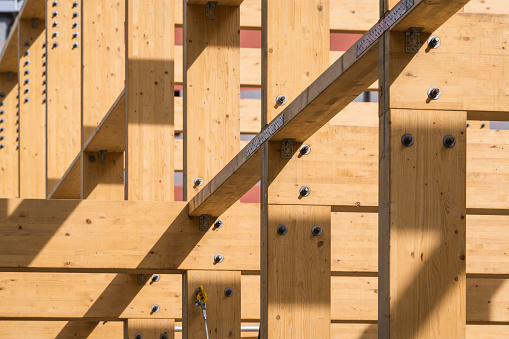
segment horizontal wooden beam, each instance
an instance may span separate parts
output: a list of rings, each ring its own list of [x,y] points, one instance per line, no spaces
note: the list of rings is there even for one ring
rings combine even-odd
[[[0,269],[13,271],[20,270],[40,271],[45,270],[99,272],[117,273],[122,272],[144,272],[148,270],[168,271],[193,269],[258,271],[260,267],[259,230],[259,204],[236,204],[226,213],[220,217],[223,222],[223,227],[204,232],[198,231],[198,220],[187,217],[186,202],[167,203],[119,201],[42,200],[0,199]],[[372,273],[377,272],[377,213],[332,212],[331,268],[334,273],[363,272]],[[509,246],[509,237],[505,227],[509,221],[509,213],[505,215],[467,215],[467,274],[509,274],[509,256],[502,255]],[[216,266],[213,259],[216,254],[222,254],[225,260]],[[489,248],[482,245],[489,243]],[[146,222],[150,215],[150,223]]]
[[[110,339],[124,339],[124,322],[120,321],[108,322],[104,321],[100,322],[93,322],[89,320],[77,321],[55,321],[41,320],[35,321],[23,320],[2,320],[0,323],[0,333],[7,338],[14,339],[39,338],[76,338],[99,339],[109,338]]]
[[[151,274],[145,275],[148,280],[147,285],[138,285],[138,276],[134,274],[33,273],[1,273],[2,288],[0,292],[0,319],[51,319],[116,320],[136,317],[142,319],[160,319],[165,318],[182,319],[182,274],[159,274],[159,281],[151,282]],[[353,321],[377,321],[377,302],[378,286],[377,277],[349,276],[332,276],[331,281],[331,320],[344,322]],[[509,280],[493,278],[467,278],[467,322],[507,322],[508,318],[506,310],[509,305]],[[240,280],[241,306],[240,318],[244,321],[258,321],[260,314],[260,277],[256,275],[242,275]],[[159,312],[151,311],[152,305],[159,305]],[[209,299],[215,294],[210,292]]]
[[[306,140],[325,124],[376,80],[378,67],[378,37],[368,32],[358,43],[353,46],[292,102],[247,146],[204,187],[189,203],[189,211],[191,216],[207,215],[218,216],[248,191],[260,178],[260,146],[266,141],[279,141],[286,138],[301,142]],[[388,28],[398,31],[404,31],[417,24],[427,32],[431,32],[437,29],[461,8],[469,0],[455,1],[443,1],[433,4],[420,0],[407,0],[400,2],[394,13],[405,12],[395,21],[387,21]],[[387,18],[398,18],[389,14]],[[373,31],[381,28],[374,26]]]
[[[217,5],[224,6],[240,6],[244,0],[216,0]],[[185,2],[189,5],[205,5],[211,1],[207,0],[188,0]]]

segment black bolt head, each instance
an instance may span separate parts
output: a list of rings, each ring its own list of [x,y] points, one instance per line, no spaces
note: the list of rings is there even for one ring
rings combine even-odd
[[[299,150],[299,151],[301,155],[305,155],[309,154],[310,150],[310,146],[308,145],[302,145]]]
[[[94,155],[90,155],[88,158],[89,162],[95,162],[95,156]]]
[[[446,135],[443,140],[443,145],[448,148],[453,148],[455,146],[456,142],[455,137],[451,135]]]
[[[406,133],[408,134],[404,134],[401,139],[402,144],[406,147],[409,147],[413,145],[415,140],[414,139],[413,135]]]
[[[232,288],[228,287],[224,290],[224,294],[228,297],[231,297],[232,296],[234,291],[233,290]]]
[[[280,235],[285,235],[288,231],[288,229],[286,225],[281,224],[279,225],[278,225],[277,229],[277,233]]]
[[[429,39],[428,44],[430,48],[435,48],[439,46],[440,42],[440,38],[436,36],[433,36]]]
[[[137,333],[135,336],[135,339],[143,339],[143,337],[141,333]]]
[[[168,339],[168,334],[167,333],[163,333],[160,335],[160,339]]]
[[[306,186],[302,186],[299,190],[300,195],[304,197],[309,195],[310,193],[310,188]]]
[[[322,234],[322,230],[323,231],[321,226],[317,225],[316,225],[312,227],[312,231],[311,229],[313,235],[318,236]]]

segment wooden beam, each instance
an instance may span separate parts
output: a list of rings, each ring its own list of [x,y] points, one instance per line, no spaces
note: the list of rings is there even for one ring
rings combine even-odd
[[[48,195],[53,190],[81,149],[81,47],[81,37],[73,38],[73,33],[80,32],[81,18],[80,7],[73,7],[71,0],[60,0],[58,6],[47,6],[46,11],[49,27],[48,34],[46,78],[47,82],[47,148],[46,152],[47,174],[46,191]],[[58,21],[58,26],[53,26],[54,21]],[[58,16],[54,15],[54,11],[58,11]]]
[[[208,298],[206,306],[208,337],[212,339],[219,338],[239,338],[241,330],[241,275],[239,271],[201,271],[189,270],[183,274],[183,308],[182,312],[183,326],[183,338],[198,338],[205,337],[206,330],[201,306],[196,307],[195,302],[197,301],[195,290],[202,286]],[[231,289],[233,294],[227,296],[225,292],[227,288]]]
[[[83,152],[83,190],[83,199],[108,200],[124,200],[124,153],[120,152]],[[105,158],[101,159],[103,153]]]
[[[32,20],[22,19],[19,23],[19,70],[20,83],[19,118],[21,122],[18,127],[20,128],[19,139],[20,150],[19,154],[20,198],[46,198],[46,192],[46,78],[43,73],[46,68],[46,29],[45,21],[40,19],[34,27]]]
[[[22,6],[19,12],[21,19],[27,20],[31,20],[32,18],[36,18],[40,20],[45,20],[46,16],[45,17],[45,12],[46,0],[28,0],[23,2]]]
[[[17,74],[8,73],[0,73],[0,93],[3,93],[3,97],[0,98],[1,107],[0,108],[0,140],[0,164],[0,197],[5,198],[14,198],[19,197],[19,152],[18,148],[19,140],[19,135],[18,131],[19,125],[18,121],[19,117],[17,113],[18,99],[18,81]]]
[[[112,322],[101,322],[97,323],[89,321],[48,321],[46,320],[32,321],[1,320],[0,323],[0,330],[2,334],[11,339],[24,339],[28,337],[37,338],[67,338],[74,337],[78,338],[99,339],[109,338],[114,339],[123,339],[124,323],[120,321]]]
[[[149,3],[139,0],[126,2],[127,7],[126,34],[127,39],[126,56],[127,60],[126,79],[126,112],[127,120],[125,180],[126,193],[125,198],[129,200],[172,201],[174,196],[173,157],[173,144],[174,134],[173,130],[174,66],[174,44],[173,3],[162,0],[153,1]]]
[[[73,161],[62,177],[57,183],[53,189],[48,195],[48,199],[81,199],[81,171],[82,153],[80,152]]]
[[[186,71],[184,93],[184,199],[190,199],[226,165],[240,149],[240,118],[239,114],[240,102],[239,62],[240,34],[239,25],[240,11],[238,7],[230,6],[216,6],[216,19],[212,20],[205,18],[206,6],[187,4],[185,11],[184,40],[185,44],[185,65]],[[202,184],[195,184],[195,178],[202,178]]]
[[[138,339],[137,334],[141,334],[143,336],[139,338],[163,338],[174,339],[175,335],[174,326],[175,328],[174,319],[127,319],[127,338],[134,338]],[[164,333],[167,336],[163,336]]]
[[[221,6],[233,6],[237,7],[241,5],[244,0],[218,0],[216,5]],[[187,5],[205,5],[210,2],[207,0],[188,0],[186,1]]]
[[[340,111],[369,86],[377,78],[378,52],[378,47],[375,42],[360,55],[356,56],[356,45],[351,48],[291,103],[281,113],[255,140],[243,150],[226,166],[189,203],[189,211],[192,216],[207,214],[215,216],[221,213],[237,200],[255,184],[261,179],[258,172],[260,157],[260,145],[265,141],[279,141],[285,138],[295,139],[298,143],[304,141]],[[420,0],[415,0],[413,6],[407,9],[400,19],[392,25],[393,30],[405,31],[412,25],[419,24],[427,32],[433,32],[463,6],[469,0],[455,1],[442,1],[438,3],[430,3]]]

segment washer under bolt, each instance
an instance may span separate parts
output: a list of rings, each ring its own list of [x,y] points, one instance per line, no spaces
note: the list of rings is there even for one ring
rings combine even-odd
[[[224,257],[220,254],[216,254],[214,257],[214,262],[217,263],[221,263],[224,259]]]
[[[413,145],[415,140],[414,139],[413,135],[406,133],[408,134],[404,134],[401,139],[402,144],[406,147],[409,147]]]
[[[29,71],[28,69],[24,71],[24,75],[26,75],[30,74],[30,69]]]
[[[223,221],[221,219],[217,219],[214,223],[213,227],[217,229],[222,227],[223,225]]]
[[[24,56],[29,56],[30,55],[30,51],[26,50],[24,53]]]
[[[288,229],[286,225],[281,224],[279,225],[278,225],[277,229],[277,233],[280,235],[285,235],[288,231]]]
[[[441,42],[439,37],[437,36],[431,36],[427,41],[429,47],[433,49],[437,49],[440,46]]]
[[[25,47],[29,47],[30,46],[30,42],[29,41],[25,41],[24,44]]]
[[[322,234],[322,227],[318,225],[316,225],[312,227],[311,231],[313,235],[318,236]]]
[[[77,48],[79,47],[79,43],[78,42],[74,42],[72,46],[73,46],[73,50],[75,48]]]
[[[4,110],[0,110],[0,115],[2,115],[6,112]]]
[[[24,93],[26,94],[30,92],[30,89],[29,88],[25,88]]]
[[[161,279],[160,278],[159,274],[153,274],[151,277],[152,282],[157,282]]]
[[[299,190],[299,192],[301,196],[306,197],[310,195],[310,188],[307,186],[302,186]]]
[[[58,31],[54,31],[52,34],[52,37],[55,38],[59,36],[59,32]]]
[[[59,43],[57,42],[53,42],[53,48],[55,48],[59,46]]]
[[[228,287],[224,290],[224,292],[225,296],[230,297],[232,296],[234,292],[232,288]]]
[[[52,2],[52,6],[54,7],[58,6],[59,2],[60,1],[56,1],[56,0]]]
[[[0,140],[4,140],[4,136],[2,134],[0,137]]]
[[[59,14],[59,12],[57,11],[53,11],[52,13],[52,17],[57,17]]]
[[[194,180],[194,185],[200,187],[198,186],[202,186],[204,181],[201,177],[196,177]]]
[[[79,37],[79,33],[78,32],[74,32],[72,35],[73,38],[78,38]]]
[[[73,9],[74,8],[79,6],[79,2],[78,1],[74,1],[72,5]]]
[[[74,21],[72,25],[73,28],[75,28],[79,27],[79,23],[76,21]]]
[[[287,100],[286,96],[284,95],[278,95],[276,99],[276,103],[281,106],[286,104]]]
[[[428,97],[432,100],[438,100],[440,98],[441,94],[441,92],[439,88],[437,87],[431,87],[428,91]]]
[[[30,102],[30,98],[29,97],[25,97],[24,102],[26,103]]]
[[[446,135],[443,139],[443,145],[448,148],[453,148],[455,146],[456,142],[455,137],[451,135]]]
[[[135,338],[136,339],[143,339],[143,335],[140,333],[136,333]]]
[[[300,154],[303,155],[308,155],[310,152],[310,146],[306,144],[303,144],[299,149]]]
[[[30,61],[29,60],[25,60],[24,65],[25,66],[26,66],[30,65]]]
[[[59,23],[58,21],[53,21],[53,27],[58,27]]]
[[[152,313],[154,313],[158,312],[160,308],[159,305],[155,304],[154,304],[151,309]]]
[[[2,149],[6,146],[4,144],[0,144],[0,149]]]
[[[76,18],[79,17],[79,13],[77,12],[73,12],[72,17],[72,18]]]
[[[30,79],[25,79],[24,82],[25,86],[26,85],[30,83]]]

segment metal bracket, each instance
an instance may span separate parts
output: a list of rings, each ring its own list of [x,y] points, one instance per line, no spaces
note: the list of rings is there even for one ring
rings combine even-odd
[[[416,54],[419,53],[420,47],[420,32],[424,29],[421,27],[411,27],[406,31],[405,38],[406,53],[412,53]]]
[[[205,232],[209,231],[211,225],[210,223],[210,219],[211,215],[204,215],[206,214],[199,216],[199,230]]]
[[[205,8],[205,15],[207,20],[215,20],[216,18],[216,6],[218,2],[216,1],[210,1],[206,3]]]
[[[13,72],[9,72],[11,71],[7,72],[7,79],[8,81],[12,81],[13,79]]]
[[[291,159],[293,156],[293,148],[294,140],[296,139],[288,139],[286,138],[281,141],[281,158],[284,159]]]
[[[101,163],[106,163],[106,157],[107,151],[105,150],[99,150],[98,153],[98,162]]]
[[[137,277],[137,281],[138,285],[146,285],[147,283],[147,275],[145,274],[138,274]]]
[[[37,29],[38,27],[39,22],[39,18],[34,18],[36,17],[32,18],[32,28]]]

